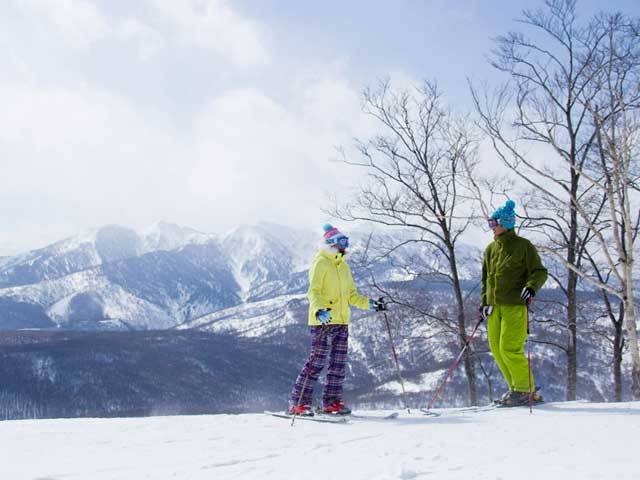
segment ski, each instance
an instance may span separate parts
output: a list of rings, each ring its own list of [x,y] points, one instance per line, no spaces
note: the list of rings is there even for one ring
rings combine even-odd
[[[380,416],[363,414],[355,414],[353,413],[346,416],[358,420],[389,420],[396,419],[400,416],[398,412],[392,412],[392,413],[385,415]]]
[[[348,423],[352,419],[355,421],[386,421],[396,419],[400,416],[398,412],[392,412],[392,413],[384,415],[357,414],[337,415],[331,414],[317,413],[313,416],[304,416],[300,415],[296,416],[296,420],[307,420],[328,423]],[[264,411],[264,414],[280,418],[293,419],[293,415],[286,412],[282,412]]]
[[[445,415],[448,415],[470,413],[489,411],[499,408],[499,404],[489,404],[482,406],[475,406],[452,409],[445,413]],[[442,413],[435,412],[431,410],[425,408],[421,408],[420,412],[428,416],[437,417],[442,416]]]
[[[459,409],[456,409],[457,412],[481,412],[494,410],[500,406],[500,404],[494,402],[490,404],[479,406],[464,407]]]
[[[449,416],[459,414],[485,412],[500,409],[523,407],[528,407],[529,403],[509,405],[498,402],[482,406],[475,406],[451,409],[446,412],[435,412],[421,407],[420,412],[428,416],[437,417],[444,415]],[[532,403],[533,406],[544,404],[544,401],[537,401]]]
[[[506,408],[529,407],[530,406],[528,402],[527,403],[507,404],[500,403],[496,404],[495,408],[501,409]],[[541,400],[539,401],[534,401],[531,403],[531,407],[541,405],[545,403],[545,402]]]
[[[397,418],[400,414],[397,412],[393,412],[389,414],[385,415],[375,415],[363,413],[361,414],[355,413],[351,411],[347,414],[333,414],[324,412],[321,407],[316,407],[315,412],[315,416],[326,417],[343,417],[361,420],[388,420]]]
[[[331,423],[344,424],[348,423],[348,416],[336,416],[318,415],[310,416],[298,415],[294,417],[296,420],[312,421],[324,423]],[[286,412],[280,412],[264,411],[265,414],[279,418],[282,418],[292,420],[294,416]]]
[[[418,410],[426,416],[437,417],[441,416],[441,414],[439,413],[434,412],[426,408],[422,408]]]

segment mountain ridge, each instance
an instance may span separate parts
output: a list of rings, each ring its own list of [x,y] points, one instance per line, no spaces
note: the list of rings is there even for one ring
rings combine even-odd
[[[26,319],[22,328],[42,328],[41,313],[38,321],[29,322],[28,317],[33,308],[40,309],[59,328],[84,329],[158,329],[182,325],[194,319],[245,303],[259,302],[283,295],[302,294],[306,289],[306,271],[320,243],[321,233],[264,222],[256,225],[243,225],[221,236],[166,222],[160,222],[152,228],[139,233],[127,227],[109,225],[9,258],[0,265],[0,298]],[[430,256],[415,248],[404,256],[376,263],[369,268],[382,280],[406,275],[396,264]],[[368,235],[354,231],[352,256],[357,264]],[[0,328],[10,325],[14,329],[19,322],[14,312],[10,321],[0,309]],[[475,267],[470,263],[462,271],[473,272]],[[352,265],[356,276],[363,274],[357,266]],[[462,246],[461,252],[472,251],[472,247]]]

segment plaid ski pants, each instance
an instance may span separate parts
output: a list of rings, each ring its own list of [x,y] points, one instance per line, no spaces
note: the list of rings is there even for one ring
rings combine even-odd
[[[322,399],[323,406],[329,405],[337,400],[342,400],[343,385],[346,374],[346,367],[348,348],[348,325],[343,325],[311,326],[311,352],[295,382],[290,398],[290,405],[311,405],[314,385],[329,358],[329,364]]]

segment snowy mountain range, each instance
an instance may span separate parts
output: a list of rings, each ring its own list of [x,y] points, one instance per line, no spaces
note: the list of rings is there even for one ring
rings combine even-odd
[[[4,308],[0,309],[0,328],[31,328],[54,327],[78,329],[159,329],[168,328],[202,315],[238,304],[256,285],[288,275],[295,259],[278,262],[283,246],[278,245],[266,227],[240,228],[224,238],[171,224],[162,223],[142,234],[120,226],[109,226],[20,255],[3,259],[0,264],[0,299]]]
[[[241,412],[283,407],[289,388],[308,350],[307,315],[307,269],[320,241],[321,233],[268,224],[245,226],[220,236],[162,222],[144,233],[112,225],[20,255],[0,259],[0,379],[5,389],[0,393],[0,418],[126,415],[165,413]],[[350,263],[362,294],[379,295],[378,287],[402,290],[429,310],[446,316],[453,300],[452,291],[436,277],[427,279],[412,274],[426,266],[436,269],[442,260],[422,244],[409,242],[404,250],[379,258],[377,248],[393,239],[387,235],[351,232]],[[397,374],[390,354],[389,337],[382,315],[355,309],[350,330],[349,368],[346,386],[347,400],[370,409],[402,405]],[[410,322],[411,312],[398,307],[388,313],[410,403],[423,406],[460,349],[455,333],[435,335],[431,322]],[[597,345],[586,342],[580,349],[580,363],[587,366],[578,380],[579,397],[602,401],[611,393],[608,359]],[[564,399],[562,351],[543,346],[535,360],[549,400]],[[469,299],[469,318],[473,318],[478,284],[481,251],[473,246],[459,246],[460,267]],[[474,344],[486,378],[478,386],[482,402],[501,393],[501,379],[488,352],[483,332]],[[465,405],[466,398],[465,377],[458,369],[441,399],[444,405]]]
[[[265,224],[240,227],[222,237],[167,223],[160,223],[153,228],[141,233],[119,226],[108,226],[20,255],[0,259],[0,329],[51,328],[98,330],[163,329],[191,322],[204,316],[242,305],[252,308],[252,303],[302,293],[306,290],[306,271],[319,242],[320,234],[279,225]],[[377,265],[377,274],[386,279],[394,275],[392,260]],[[363,235],[354,239],[356,256],[367,236]],[[418,255],[417,249],[404,255]]]
[[[252,398],[262,398],[259,409],[280,405],[307,350],[307,268],[319,245],[322,233],[269,224],[242,226],[222,236],[203,233],[177,225],[161,223],[143,233],[119,226],[107,226],[24,254],[0,260],[0,347],[5,354],[0,379],[5,386],[0,403],[4,406],[3,418],[21,418],[33,411],[39,416],[124,414],[128,412],[241,411],[257,408]],[[348,389],[365,392],[392,379],[394,372],[386,354],[387,339],[378,319],[368,311],[355,311],[351,342],[352,359]],[[376,293],[368,283],[372,272],[379,282],[411,279],[404,266],[412,262],[439,261],[415,245],[382,260],[370,261],[376,250],[364,245],[388,242],[389,237],[352,232],[351,266],[364,294]],[[239,370],[227,368],[224,358],[237,365],[255,364],[256,371],[269,365],[259,358],[276,361],[268,370],[275,374],[268,386],[243,377],[237,386]],[[190,394],[199,385],[210,383],[212,372],[217,372],[218,396]],[[198,354],[198,348],[189,346],[192,338],[228,356]],[[164,369],[163,358],[181,359],[180,368]],[[396,395],[382,386],[380,398]],[[173,395],[173,410],[167,406],[165,395]],[[233,388],[240,388],[246,393],[239,397]],[[473,257],[473,248],[464,246],[464,250]],[[68,410],[70,402],[83,408]],[[147,381],[143,378],[155,378],[157,385]],[[472,262],[464,270],[474,272]]]

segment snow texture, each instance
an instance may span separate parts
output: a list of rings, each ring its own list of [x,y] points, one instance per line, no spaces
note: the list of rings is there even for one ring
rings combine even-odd
[[[473,413],[452,409],[438,411],[443,415],[435,418],[416,412],[402,412],[396,420],[354,420],[348,425],[298,421],[292,428],[289,420],[257,414],[105,419],[84,419],[9,421],[0,423],[0,478],[15,480],[46,480],[81,479],[101,480],[222,479],[324,479],[376,480],[403,479],[474,480],[637,479],[640,475],[636,459],[637,439],[640,434],[640,403],[598,404],[572,402],[540,405],[530,414],[527,408],[504,409]],[[365,412],[370,415],[381,415],[385,412]]]

